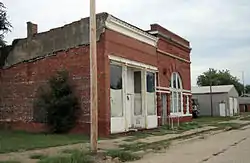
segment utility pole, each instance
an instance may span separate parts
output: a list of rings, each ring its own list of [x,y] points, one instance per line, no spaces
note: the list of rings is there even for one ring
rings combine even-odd
[[[98,107],[97,88],[97,58],[96,51],[97,53],[96,46],[96,21],[95,0],[90,0],[90,23],[89,21],[90,27],[90,87],[91,85],[90,92],[90,102],[91,130],[90,142],[91,150],[93,153],[97,153],[97,149],[98,131]]]
[[[210,81],[210,98],[211,112],[211,117],[213,117],[213,103],[212,90],[212,82],[210,77],[209,81],[210,79],[209,83]]]
[[[244,75],[244,71],[242,71],[242,76],[243,88],[244,88],[243,91],[243,97],[245,94],[245,86]]]

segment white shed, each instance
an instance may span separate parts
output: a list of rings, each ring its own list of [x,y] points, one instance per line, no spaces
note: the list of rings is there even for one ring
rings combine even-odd
[[[237,91],[234,86],[235,85],[221,85],[219,86],[212,86],[211,92],[210,90],[210,86],[204,86],[200,87],[196,86],[197,87],[192,87],[192,98],[197,99],[199,104],[200,111],[200,115],[209,116],[207,115],[222,116],[234,116],[234,115],[239,113],[239,109],[238,98],[239,96]],[[212,102],[212,108],[211,105],[211,100]]]

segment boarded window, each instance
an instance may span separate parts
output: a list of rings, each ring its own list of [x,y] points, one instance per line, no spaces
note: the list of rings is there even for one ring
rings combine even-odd
[[[111,65],[110,68],[110,88],[116,90],[122,89],[122,67],[117,65]]]
[[[151,72],[147,72],[147,92],[151,93],[154,92],[155,92],[155,74]]]

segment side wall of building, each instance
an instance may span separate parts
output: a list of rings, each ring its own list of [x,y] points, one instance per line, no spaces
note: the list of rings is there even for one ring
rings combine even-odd
[[[192,97],[198,100],[200,112],[201,117],[202,116],[210,116],[211,114],[211,101],[210,94],[193,94]],[[229,107],[227,94],[214,94],[212,95],[213,109],[213,114],[214,116],[218,116],[220,115],[219,106],[220,102],[224,101],[226,106],[226,109],[230,108]]]
[[[33,106],[34,102],[37,97],[39,87],[46,85],[49,78],[55,74],[59,70],[65,70],[69,72],[71,85],[73,86],[75,95],[77,96],[82,110],[77,114],[79,115],[76,127],[71,131],[75,133],[81,132],[82,133],[89,133],[90,115],[89,105],[90,107],[90,99],[89,95],[90,91],[89,58],[89,46],[79,46],[68,50],[55,52],[53,56],[49,56],[35,61],[27,62],[18,64],[9,68],[0,70],[0,87],[5,89],[0,90],[0,118],[1,122],[9,123],[12,129],[23,130],[34,132],[39,132],[47,130],[45,125],[35,121],[34,122],[33,115],[36,114],[33,110]],[[104,50],[103,46],[103,42],[98,42],[98,49],[97,47],[98,55],[98,78],[103,80],[106,78],[103,66],[103,54]],[[99,131],[101,135],[107,135],[106,120],[107,118],[102,115],[103,110],[99,109]],[[102,98],[103,92],[103,83],[99,82],[98,85],[98,92]],[[102,104],[104,100],[99,97],[99,103]]]

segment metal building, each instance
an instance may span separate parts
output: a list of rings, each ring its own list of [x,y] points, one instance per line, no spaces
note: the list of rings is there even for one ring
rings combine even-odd
[[[210,90],[210,86],[196,87],[192,87],[192,97],[193,99],[197,99],[199,104],[200,114],[202,116],[211,116],[209,115],[218,116],[233,116],[239,113],[239,109],[238,98],[239,96],[237,91],[233,85],[222,85],[218,86],[212,86]],[[212,106],[211,108],[211,104],[212,102]]]

